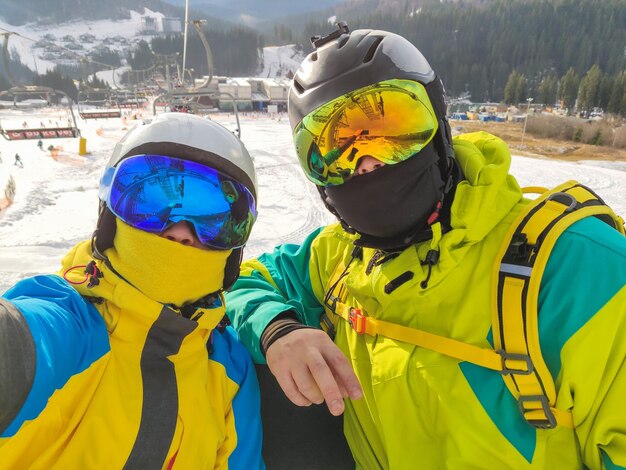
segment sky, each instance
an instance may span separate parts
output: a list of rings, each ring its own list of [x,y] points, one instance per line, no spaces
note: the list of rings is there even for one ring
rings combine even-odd
[[[60,148],[56,160],[48,152],[39,150],[35,141],[7,141],[0,137],[0,195],[10,176],[15,180],[17,190],[13,204],[0,213],[0,294],[21,278],[35,274],[54,272],[59,269],[62,257],[79,241],[89,238],[96,224],[98,204],[97,191],[100,175],[115,144],[130,127],[137,124],[139,120],[114,118],[84,121],[79,119],[79,127],[87,143],[88,156],[78,156],[78,139],[45,139],[43,148],[53,145]],[[322,205],[315,187],[305,178],[297,162],[287,117],[283,115],[274,117],[250,113],[241,115],[241,137],[254,159],[259,187],[259,215],[244,253],[245,258],[256,256],[280,243],[298,243],[315,228],[334,220]],[[569,179],[574,179],[591,187],[619,213],[626,216],[626,165],[618,162],[575,163],[513,156],[511,172],[522,185],[554,186]],[[33,112],[0,110],[0,120],[5,128],[20,127],[25,120],[30,127],[65,119],[66,111],[56,110]],[[230,130],[235,130],[234,114],[211,116]],[[19,153],[24,163],[24,169],[13,166],[15,153]],[[143,119],[149,119],[150,113],[144,112]]]

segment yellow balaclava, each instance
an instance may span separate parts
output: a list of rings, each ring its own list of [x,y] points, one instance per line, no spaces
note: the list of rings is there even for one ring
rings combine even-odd
[[[107,249],[105,253],[114,269],[127,281],[150,298],[161,303],[182,306],[196,301],[207,295],[217,291],[223,287],[224,273],[228,257],[233,250],[206,250],[184,245],[132,227],[116,218],[116,232],[112,248]]]

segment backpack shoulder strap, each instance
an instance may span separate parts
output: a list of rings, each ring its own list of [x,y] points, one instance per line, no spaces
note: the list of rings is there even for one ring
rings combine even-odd
[[[323,304],[324,310],[320,318],[320,327],[334,340],[337,327],[338,318],[337,311],[337,305],[343,305],[347,297],[347,290],[343,282],[344,277],[350,272],[348,270],[354,258],[362,256],[362,249],[355,247],[352,251],[348,260],[344,259],[339,260],[333,269],[326,283],[326,287]]]
[[[492,324],[495,349],[500,351],[504,358],[513,362],[526,363],[526,367],[503,371],[503,378],[510,391],[517,400],[524,418],[532,425],[539,428],[552,428],[559,424],[571,426],[571,414],[555,409],[556,393],[554,381],[542,356],[538,332],[538,300],[540,284],[550,254],[559,236],[573,223],[586,217],[595,216],[624,234],[623,221],[590,189],[574,181],[569,181],[551,190],[545,192],[527,206],[510,228],[501,247],[493,267]]]

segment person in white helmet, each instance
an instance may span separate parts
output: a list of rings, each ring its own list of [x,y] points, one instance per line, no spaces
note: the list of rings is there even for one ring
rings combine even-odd
[[[20,281],[0,298],[0,460],[3,468],[220,468],[263,469],[258,385],[251,359],[226,319],[223,293],[237,278],[243,249],[257,215],[257,188],[253,162],[240,140],[222,126],[197,116],[171,113],[158,116],[151,123],[133,128],[116,146],[99,184],[100,212],[97,227],[91,239],[79,243],[65,256],[58,274],[38,276]]]

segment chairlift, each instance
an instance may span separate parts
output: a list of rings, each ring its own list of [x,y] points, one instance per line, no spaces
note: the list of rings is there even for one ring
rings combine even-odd
[[[201,98],[206,97],[210,103],[215,103],[219,106],[220,98],[225,98],[231,102],[236,122],[236,128],[234,132],[238,137],[241,137],[241,129],[237,105],[235,98],[232,94],[219,91],[216,83],[212,83],[213,75],[213,63],[212,52],[207,39],[202,28],[206,24],[206,20],[196,20],[192,22],[206,52],[208,76],[199,86],[193,86],[190,88],[184,88],[185,78],[185,73],[189,72],[183,64],[183,70],[179,72],[180,82],[183,86],[182,89],[171,89],[171,81],[167,84],[169,91],[161,94],[154,99],[153,104],[153,115],[157,115],[157,105],[166,110],[177,112],[187,112],[195,114],[206,115],[211,113],[216,107],[201,103]],[[187,35],[185,30],[184,42],[186,46]],[[166,75],[170,74],[166,63]]]
[[[77,102],[78,112],[82,119],[97,119],[120,118],[122,114],[117,100],[113,100],[109,89],[103,88],[90,88],[78,91],[78,98]]]
[[[32,127],[25,125],[18,127],[8,126],[0,122],[0,133],[6,140],[15,140],[59,138],[71,138],[80,136],[80,131],[77,126],[72,106],[72,100],[65,92],[48,87],[36,86],[16,86],[0,93],[0,101],[7,101],[12,102],[12,108],[21,110],[19,116],[24,116],[23,110],[29,110],[29,120],[32,124],[32,118],[35,113],[43,108],[49,108],[52,102],[61,104],[66,103],[67,121],[61,120],[65,125],[60,125],[56,119],[54,125],[45,125],[44,120],[52,121],[48,115],[42,116],[39,125]]]
[[[185,112],[202,115],[210,114],[216,108],[213,106],[207,106],[200,103],[201,97],[207,97],[209,101],[219,103],[220,98],[226,98],[232,102],[232,108],[235,116],[236,124],[236,128],[234,132],[238,137],[241,137],[241,130],[237,105],[235,98],[232,94],[211,89],[200,89],[193,91],[175,91],[161,94],[154,99],[153,104],[153,115],[157,115],[157,105],[166,111],[179,112]],[[177,109],[180,105],[181,109]]]

